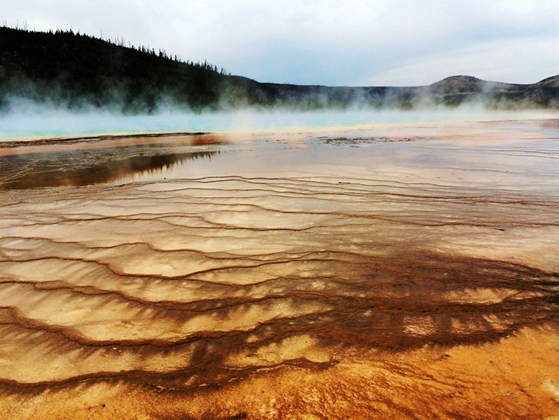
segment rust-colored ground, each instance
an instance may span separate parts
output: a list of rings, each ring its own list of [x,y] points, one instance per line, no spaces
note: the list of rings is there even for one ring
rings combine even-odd
[[[534,122],[499,123],[452,126],[406,127],[336,133],[280,134],[215,143],[187,141],[150,150],[126,149],[124,158],[112,146],[97,152],[88,146],[91,155],[29,155],[20,167],[12,153],[1,176],[0,250],[0,417],[8,419],[149,419],[335,419],[492,418],[544,419],[559,415],[559,164],[556,127]],[[133,181],[110,161],[128,162]],[[32,180],[48,172],[49,182],[38,179],[34,189]],[[56,162],[64,162],[60,174],[54,168]]]

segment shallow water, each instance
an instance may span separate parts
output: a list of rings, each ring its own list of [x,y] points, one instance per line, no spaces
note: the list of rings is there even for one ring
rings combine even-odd
[[[1,159],[25,160],[6,176],[4,172],[0,229],[0,405],[7,418],[267,418],[501,418],[541,418],[559,413],[558,321],[559,309],[559,172],[558,131],[535,121],[480,124],[473,123],[299,132],[244,133],[210,142],[175,141],[105,147],[104,142],[86,142],[72,151],[49,145],[39,153],[12,154]]]
[[[441,139],[436,129],[420,137],[395,137],[378,135],[372,130],[361,129],[339,136],[321,132],[308,132],[305,136],[287,132],[263,132],[256,134],[219,135],[175,135],[164,137],[124,136],[115,140],[59,142],[53,144],[6,148],[0,148],[0,189],[82,186],[99,183],[152,182],[196,177],[217,176],[233,173],[242,176],[278,172],[287,175],[304,173],[328,175],[336,165],[336,171],[347,169],[351,172],[362,171],[363,176],[370,176],[387,168],[411,168],[425,176],[434,176],[440,180],[442,170],[446,182],[453,181],[463,186],[474,181],[485,182],[489,175],[494,182],[511,182],[514,188],[546,189],[552,193],[556,188],[555,177],[559,156],[559,144],[556,130],[546,128],[545,124],[525,124],[521,127],[528,137],[513,137],[500,142],[492,139],[476,143],[475,134],[470,138],[464,134],[459,144],[449,136]],[[511,123],[500,122],[503,130],[519,128]],[[418,130],[412,126],[407,131]]]
[[[151,115],[123,115],[119,110],[109,111],[86,109],[79,111],[64,110],[57,106],[39,104],[26,102],[13,103],[10,111],[0,115],[0,142],[55,137],[96,135],[122,133],[156,133],[185,131],[194,132],[241,132],[267,130],[306,130],[327,127],[346,127],[375,124],[396,124],[475,120],[505,120],[554,118],[553,112],[543,111],[491,111],[475,106],[465,106],[455,109],[429,109],[412,111],[352,109],[341,111],[294,112],[277,110],[267,111],[242,110],[227,112],[192,113],[171,108],[167,109],[163,108]]]

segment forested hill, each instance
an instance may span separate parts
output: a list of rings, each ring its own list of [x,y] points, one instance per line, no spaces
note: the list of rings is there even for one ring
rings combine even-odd
[[[417,107],[438,105],[455,106],[471,101],[481,101],[486,107],[523,108],[530,107],[559,108],[559,77],[555,76],[535,84],[521,85],[488,82],[468,76],[454,76],[428,86],[414,87],[330,87],[261,83],[239,76],[232,76],[210,64],[184,62],[166,52],[142,47],[126,47],[122,41],[111,42],[71,31],[39,32],[0,27],[0,111],[7,108],[11,98],[26,98],[41,102],[73,108],[93,106],[98,107],[112,107],[128,113],[151,112],[163,105],[199,110],[208,109],[227,109],[239,107],[286,107],[298,109],[365,107],[381,108],[385,107],[412,109]]]
[[[72,106],[88,103],[98,106],[117,104],[130,112],[154,109],[161,100],[168,100],[197,109],[216,106],[227,83],[231,78],[211,65],[182,62],[162,51],[149,50],[145,47],[131,48],[70,31],[34,32],[1,27],[0,32],[0,91],[5,100],[8,95],[16,95],[41,100],[63,101]]]

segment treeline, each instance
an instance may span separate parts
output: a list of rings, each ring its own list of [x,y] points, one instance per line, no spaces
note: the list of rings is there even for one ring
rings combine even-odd
[[[428,86],[410,87],[348,87],[302,86],[286,84],[262,83],[243,77],[230,75],[226,71],[206,62],[198,63],[183,60],[164,51],[142,46],[125,45],[124,39],[107,40],[68,30],[40,32],[5,27],[0,27],[0,111],[8,109],[11,98],[20,98],[72,108],[89,107],[110,107],[126,113],[149,113],[166,104],[173,107],[182,107],[197,111],[252,107],[262,108],[279,107],[301,110],[363,108],[383,109],[387,108],[410,109],[438,106],[455,107],[469,103],[481,104],[489,108],[559,108],[559,75],[534,84],[524,85],[488,82],[469,76],[453,76]]]
[[[206,62],[201,63],[185,62],[175,56],[171,57],[163,50],[158,51],[142,46],[124,46],[124,40],[108,41],[70,30],[63,31],[37,32],[0,26],[0,107],[6,104],[9,97],[17,96],[39,101],[50,101],[71,107],[90,106],[119,106],[126,112],[151,112],[163,101],[170,101],[175,105],[198,109],[218,107],[222,92],[227,88],[229,76],[225,70]]]

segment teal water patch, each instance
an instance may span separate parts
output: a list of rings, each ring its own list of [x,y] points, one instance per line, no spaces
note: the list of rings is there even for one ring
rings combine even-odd
[[[107,134],[173,132],[221,132],[244,131],[305,129],[383,124],[398,124],[424,122],[459,121],[468,119],[489,120],[526,117],[527,113],[494,112],[473,109],[406,111],[389,110],[377,111],[372,110],[295,112],[275,111],[254,111],[248,110],[232,112],[204,113],[177,112],[173,110],[160,112],[150,115],[124,115],[119,112],[93,110],[78,112],[71,112],[66,110],[33,105],[19,108],[0,116],[0,141],[7,141],[59,137],[74,137]]]

